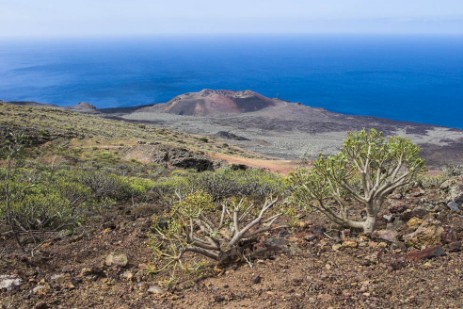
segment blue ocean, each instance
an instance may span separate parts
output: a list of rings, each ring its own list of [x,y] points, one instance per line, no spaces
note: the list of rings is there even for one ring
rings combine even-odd
[[[184,36],[141,38],[116,38],[49,40],[20,40],[0,41],[0,99],[6,101],[33,101],[68,106],[83,101],[93,104],[100,108],[141,105],[167,101],[177,95],[206,88],[240,90],[251,89],[264,95],[347,114],[374,116],[399,120],[439,125],[463,129],[463,36],[336,36],[332,35],[306,36],[301,35],[279,36],[230,36]]]

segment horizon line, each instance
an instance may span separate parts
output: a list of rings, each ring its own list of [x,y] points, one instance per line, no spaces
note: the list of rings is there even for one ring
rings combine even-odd
[[[12,40],[35,39],[91,39],[106,38],[110,39],[125,38],[145,38],[168,37],[218,37],[222,36],[226,37],[237,36],[316,36],[371,36],[394,37],[404,37],[417,36],[428,37],[432,36],[437,37],[441,36],[454,37],[463,36],[463,32],[351,32],[347,31],[345,32],[186,32],[158,33],[136,34],[103,34],[69,35],[18,35],[12,36],[4,35],[0,35],[0,41],[5,39]]]

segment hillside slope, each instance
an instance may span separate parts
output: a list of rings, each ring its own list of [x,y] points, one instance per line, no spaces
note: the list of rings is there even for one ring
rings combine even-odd
[[[180,162],[189,162],[193,159],[226,160],[239,164],[253,162],[259,167],[267,167],[262,157],[212,137],[198,136],[161,128],[151,124],[133,123],[56,108],[0,104],[0,144],[4,146],[11,133],[20,133],[30,141],[25,158],[18,158],[15,165],[16,178],[11,182],[5,172],[8,163],[0,159],[0,188],[4,194],[7,182],[16,185],[9,188],[21,193],[12,197],[28,203],[16,203],[17,219],[36,215],[40,220],[28,221],[36,227],[20,230],[18,240],[25,250],[21,251],[13,236],[14,232],[0,212],[0,308],[295,308],[463,308],[462,257],[463,217],[463,177],[424,177],[418,181],[419,187],[406,188],[390,196],[378,218],[377,234],[363,235],[354,230],[347,230],[330,222],[317,211],[297,210],[292,207],[284,177],[258,170],[237,170],[230,168],[201,172],[176,166]],[[175,276],[160,269],[153,249],[156,229],[154,217],[165,218],[173,213],[168,210],[186,193],[193,189],[216,193],[218,215],[223,204],[243,196],[259,205],[263,198],[275,192],[288,213],[281,217],[277,228],[261,235],[252,248],[264,254],[246,263],[236,263],[222,269],[209,260],[186,255],[184,265],[194,265],[186,272],[178,271]],[[58,223],[51,228],[41,225],[44,217],[55,205],[57,213],[52,219],[61,219],[76,209],[81,209],[80,218],[72,225]],[[284,162],[273,169],[285,173],[294,165]],[[0,195],[0,208],[5,204],[5,195]],[[359,208],[353,207],[352,212],[360,216]],[[222,134],[239,141],[239,136]],[[231,189],[234,196],[223,196]]]

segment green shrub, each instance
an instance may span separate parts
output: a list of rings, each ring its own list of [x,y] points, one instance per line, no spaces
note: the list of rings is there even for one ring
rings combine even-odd
[[[62,166],[51,168],[47,165],[31,164],[15,168],[14,174],[7,179],[5,169],[0,168],[0,189],[2,193],[0,200],[0,220],[6,218],[7,208],[7,201],[10,201],[11,217],[21,229],[53,229],[63,226],[73,225],[83,220],[88,211],[98,211],[113,204],[117,201],[123,201],[129,199],[145,198],[148,193],[157,185],[153,180],[136,177],[129,177],[119,176],[104,170],[84,170],[69,166]]]
[[[191,186],[197,190],[203,190],[211,195],[215,201],[234,196],[245,196],[261,200],[270,195],[278,196],[284,193],[285,189],[285,184],[284,180],[281,176],[262,170],[250,169],[252,170],[240,170],[223,169],[212,172],[204,172],[195,176],[190,178]]]
[[[76,224],[80,221],[88,204],[86,203],[90,197],[90,190],[78,183],[69,182],[61,178],[45,181],[37,180],[26,182],[18,179],[9,180],[8,189],[10,202],[11,212],[10,216],[22,231],[38,229],[54,229]],[[6,199],[0,199],[0,218],[5,217],[6,213]],[[2,191],[5,192],[7,183],[4,180],[1,184]]]
[[[184,175],[179,175],[175,173],[169,177],[162,177],[157,180],[154,184],[150,191],[150,195],[161,203],[170,204],[174,203],[174,201],[178,200],[178,195],[182,196],[186,195],[192,191],[192,186],[189,177]]]
[[[121,177],[122,180],[127,183],[128,189],[132,195],[141,195],[145,194],[156,186],[156,182],[150,179],[135,177]]]
[[[288,179],[293,189],[293,198],[306,206],[313,206],[334,222],[344,226],[363,229],[367,234],[374,230],[377,217],[386,197],[395,190],[414,183],[418,176],[424,169],[424,160],[419,156],[420,148],[409,140],[399,137],[384,138],[381,132],[371,129],[370,131],[350,132],[341,150],[338,154],[326,157],[320,155],[319,159],[314,162],[311,169],[301,169],[291,174]],[[356,203],[367,213],[365,219],[359,220],[351,219],[350,214]]]
[[[100,202],[103,198],[111,198],[116,200],[120,200],[125,199],[129,197],[128,189],[129,185],[122,180],[116,175],[99,171],[84,171],[80,173],[79,182],[83,184],[90,189],[94,197]]]

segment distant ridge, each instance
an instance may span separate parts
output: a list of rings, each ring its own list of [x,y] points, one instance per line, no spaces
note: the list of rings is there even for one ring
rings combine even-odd
[[[137,111],[153,111],[169,113],[179,115],[204,116],[225,113],[244,113],[257,111],[270,107],[286,105],[286,102],[278,99],[271,99],[255,92],[249,90],[241,91],[203,89],[202,91],[187,93],[177,96],[165,104],[157,104]]]
[[[59,107],[56,105],[44,103],[41,103],[33,101],[4,101],[0,100],[0,103],[16,105],[21,106],[42,106],[55,107]]]

